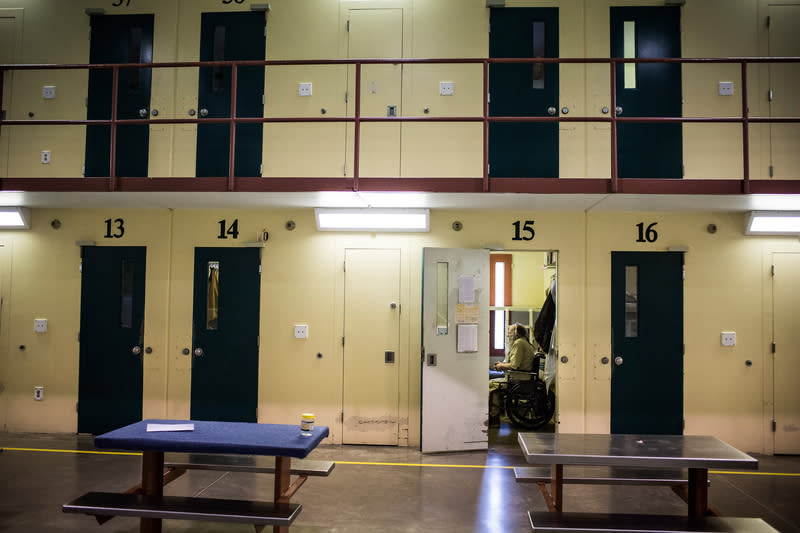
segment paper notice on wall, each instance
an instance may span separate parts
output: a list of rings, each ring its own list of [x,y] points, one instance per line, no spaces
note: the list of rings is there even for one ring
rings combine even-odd
[[[456,324],[475,324],[479,322],[479,306],[475,305],[463,304],[459,303],[455,305],[455,320]]]
[[[458,279],[458,286],[459,290],[458,295],[458,303],[474,303],[474,296],[475,288],[474,290],[475,281],[473,276],[460,276]]]
[[[468,352],[478,352],[478,328],[477,324],[457,324],[457,352],[461,353]]]

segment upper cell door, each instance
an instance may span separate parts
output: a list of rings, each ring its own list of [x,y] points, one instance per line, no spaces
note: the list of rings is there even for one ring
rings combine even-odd
[[[153,44],[153,15],[92,15],[91,23],[90,64],[125,63],[151,63]],[[149,126],[145,124],[117,125],[115,175],[123,177],[142,177],[148,174]],[[151,81],[151,68],[120,68],[117,93],[117,119],[148,118],[150,105]],[[86,131],[85,176],[99,177],[110,176],[110,125],[89,125]],[[111,120],[113,76],[112,69],[90,69],[87,114],[89,120]]]
[[[351,9],[348,13],[348,58],[401,58],[403,54],[403,9]],[[360,127],[359,154],[359,175],[367,177],[401,177],[401,141],[402,123],[372,122],[361,122]],[[362,117],[402,116],[402,88],[403,66],[399,64],[364,64],[361,73],[360,112]],[[347,109],[349,117],[355,114],[355,67],[348,67]],[[354,165],[352,144],[355,136],[348,133],[345,159],[347,173],[351,176]],[[348,132],[352,131],[355,126],[347,124]]]
[[[797,97],[797,88],[800,84],[800,64],[796,63],[769,63],[770,117],[800,117],[800,101]],[[800,123],[776,123],[770,125],[771,165],[771,176],[777,179],[796,179],[800,172],[800,150],[798,150],[798,139],[800,139]],[[769,5],[769,56],[800,56],[800,15],[800,5]]]
[[[680,7],[610,7],[611,56],[619,58],[681,58],[680,39]],[[683,174],[682,153],[682,125],[678,123],[619,123],[617,131],[618,139],[618,176],[622,178],[681,178]],[[677,63],[621,63],[617,65],[616,82],[617,115],[621,117],[678,117],[682,116],[681,65]]]
[[[489,126],[489,175],[493,177],[558,177],[559,165],[558,123],[535,123],[491,122]],[[546,117],[559,115],[559,65],[554,63],[498,63],[490,65],[489,88],[489,112],[491,116],[519,116]],[[490,12],[490,58],[558,58],[558,8],[492,8]]]
[[[244,12],[203,13],[201,23],[201,38],[200,61],[265,60],[265,32],[266,20],[264,12]],[[201,177],[220,177],[229,175],[229,162],[231,131],[229,123],[209,124],[199,123],[197,132],[196,176]],[[198,105],[200,118],[229,118],[231,113],[232,81],[233,69],[229,66],[200,67],[199,74]],[[264,104],[265,66],[239,66],[236,81],[236,117],[263,117]],[[260,176],[263,145],[263,124],[238,124],[235,129],[235,176]]]

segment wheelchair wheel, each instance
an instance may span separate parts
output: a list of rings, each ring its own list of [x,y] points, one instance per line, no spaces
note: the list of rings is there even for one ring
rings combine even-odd
[[[507,415],[514,426],[526,429],[536,429],[546,424],[552,419],[555,409],[555,395],[553,391],[546,392],[545,382],[538,380],[532,380],[512,383],[507,392],[505,406]]]

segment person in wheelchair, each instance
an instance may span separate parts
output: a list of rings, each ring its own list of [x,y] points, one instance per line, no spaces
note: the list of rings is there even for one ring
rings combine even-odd
[[[527,329],[518,322],[510,326],[507,335],[507,344],[510,348],[504,361],[495,363],[494,369],[506,372],[503,377],[490,380],[489,389],[489,425],[498,425],[500,416],[504,409],[504,393],[507,386],[509,376],[508,371],[519,371],[530,372],[534,370],[534,363],[538,362],[536,351],[529,341]]]

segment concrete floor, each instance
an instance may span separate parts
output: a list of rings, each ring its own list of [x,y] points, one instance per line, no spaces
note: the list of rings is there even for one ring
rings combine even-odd
[[[357,446],[320,446],[308,458],[334,460],[338,463],[329,478],[309,478],[292,501],[303,504],[302,512],[290,529],[291,533],[355,532],[530,532],[526,510],[547,510],[537,485],[515,483],[511,466],[524,465],[514,430],[505,422],[498,428],[490,428],[490,452],[427,454],[408,448]],[[136,455],[113,455],[105,453],[75,453],[94,450],[91,436],[0,433],[0,446],[6,448],[0,455],[0,531],[10,533],[48,532],[127,533],[138,531],[138,519],[118,517],[101,526],[88,516],[61,513],[62,504],[90,490],[121,492],[139,482],[140,457]],[[725,515],[760,517],[783,533],[800,533],[800,456],[756,456],[760,462],[759,472],[711,473],[710,504]],[[685,514],[687,505],[668,488],[588,486],[567,485],[564,490],[566,511]],[[166,494],[271,500],[273,487],[271,475],[191,471],[165,488]],[[252,525],[165,521],[163,532],[253,532]]]

